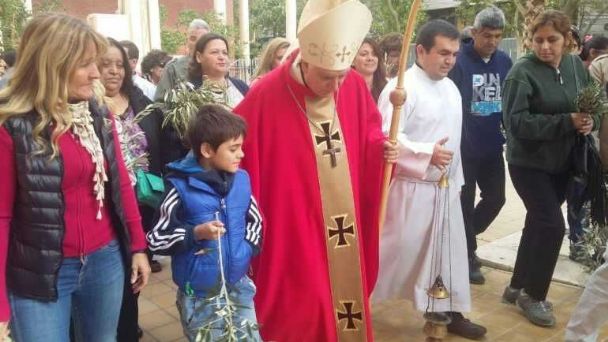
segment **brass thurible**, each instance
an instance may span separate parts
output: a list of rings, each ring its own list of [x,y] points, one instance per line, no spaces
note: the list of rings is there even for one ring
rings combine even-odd
[[[450,296],[449,292],[443,282],[441,275],[438,275],[435,280],[432,286],[432,287],[427,290],[427,294],[431,297],[435,299],[446,299]]]
[[[426,321],[423,330],[426,336],[426,341],[429,342],[442,341],[447,335],[448,331],[447,326],[451,321],[450,317],[444,313],[431,312],[427,312],[424,316]]]
[[[440,273],[435,279],[431,287],[427,289],[427,294],[429,298],[429,306],[424,316],[426,321],[423,327],[423,331],[426,336],[426,342],[442,342],[448,333],[447,327],[451,320],[450,316],[442,312],[432,312],[428,309],[434,310],[434,306],[435,300],[450,299],[450,293],[444,283]],[[449,228],[449,219],[445,221],[441,219],[438,220],[434,219],[434,229],[440,233],[438,243],[433,245],[433,250],[438,249],[440,254],[439,259],[439,270],[443,263],[441,255],[443,254],[444,230]],[[442,196],[445,204],[449,203],[449,193],[448,189],[449,185],[448,174],[444,172],[436,185],[440,189],[438,196]],[[451,259],[448,256],[448,263],[451,263]],[[451,310],[451,301],[450,303],[450,312]],[[440,200],[437,204],[441,203]]]
[[[427,337],[426,341],[440,341],[446,337],[448,332],[447,329],[447,325],[439,324],[428,321],[427,320],[423,328],[423,332]]]

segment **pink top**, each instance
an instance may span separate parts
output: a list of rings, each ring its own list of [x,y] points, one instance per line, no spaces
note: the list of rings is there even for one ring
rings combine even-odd
[[[64,201],[64,211],[65,233],[63,243],[63,249],[64,257],[77,257],[87,255],[108,244],[115,236],[110,217],[110,198],[105,199],[101,220],[96,219],[98,203],[93,192],[93,182],[94,166],[90,155],[74,136],[70,132],[61,136],[58,141],[64,166],[64,173],[61,185]],[[4,127],[0,125],[0,164],[2,168],[0,175],[0,231],[0,322],[8,321],[10,317],[10,309],[7,296],[6,279],[6,266],[10,225],[13,214],[13,208],[18,187],[16,164],[12,138]],[[115,152],[119,167],[120,188],[127,227],[131,237],[131,251],[138,251],[146,248],[146,243],[136,199],[123,159],[114,121],[113,129]]]

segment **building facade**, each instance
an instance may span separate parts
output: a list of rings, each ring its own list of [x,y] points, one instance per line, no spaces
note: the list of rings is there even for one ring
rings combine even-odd
[[[56,7],[59,11],[64,11],[68,14],[86,20],[87,16],[92,13],[111,14],[117,13],[119,6],[119,0],[33,0],[32,5],[35,15],[36,9],[47,6],[51,6]],[[167,17],[164,25],[170,27],[175,27],[180,12],[187,10],[192,10],[198,13],[213,11],[214,7],[214,0],[159,0],[159,5],[166,11]],[[227,12],[226,17],[229,24],[233,22],[233,0],[225,0]]]

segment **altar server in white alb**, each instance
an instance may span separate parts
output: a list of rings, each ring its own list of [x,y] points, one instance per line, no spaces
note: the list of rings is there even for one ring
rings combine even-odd
[[[471,304],[466,240],[459,194],[464,181],[460,158],[460,143],[462,119],[461,97],[458,88],[447,76],[454,65],[459,46],[459,31],[451,24],[442,20],[433,20],[425,24],[418,33],[416,44],[416,64],[406,71],[404,81],[407,99],[402,108],[398,138],[401,150],[389,192],[386,219],[380,239],[380,262],[378,280],[372,297],[375,302],[387,299],[404,298],[413,301],[416,309],[447,313],[453,321],[447,326],[449,332],[469,339],[479,339],[485,335],[486,329],[465,319],[461,313],[470,311]],[[389,82],[381,94],[378,102],[383,118],[383,130],[388,133],[393,107],[388,98],[397,83],[396,78]],[[430,299],[427,293],[439,273],[450,293],[450,299],[435,299],[432,307],[427,309]],[[450,186],[440,194],[439,181],[446,172]],[[445,222],[443,230],[435,222]]]

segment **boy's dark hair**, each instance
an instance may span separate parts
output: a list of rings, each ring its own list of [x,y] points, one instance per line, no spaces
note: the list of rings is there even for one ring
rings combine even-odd
[[[430,51],[434,45],[436,36],[443,36],[453,40],[459,40],[460,34],[457,28],[452,24],[444,20],[440,19],[436,19],[428,22],[421,27],[416,40],[416,45],[422,45],[426,51]]]
[[[218,105],[204,105],[199,110],[190,120],[187,133],[187,139],[192,150],[197,159],[200,159],[201,155],[200,147],[206,142],[212,147],[214,151],[223,143],[231,139],[235,139],[246,134],[246,123],[241,117],[234,114],[223,107]]]

